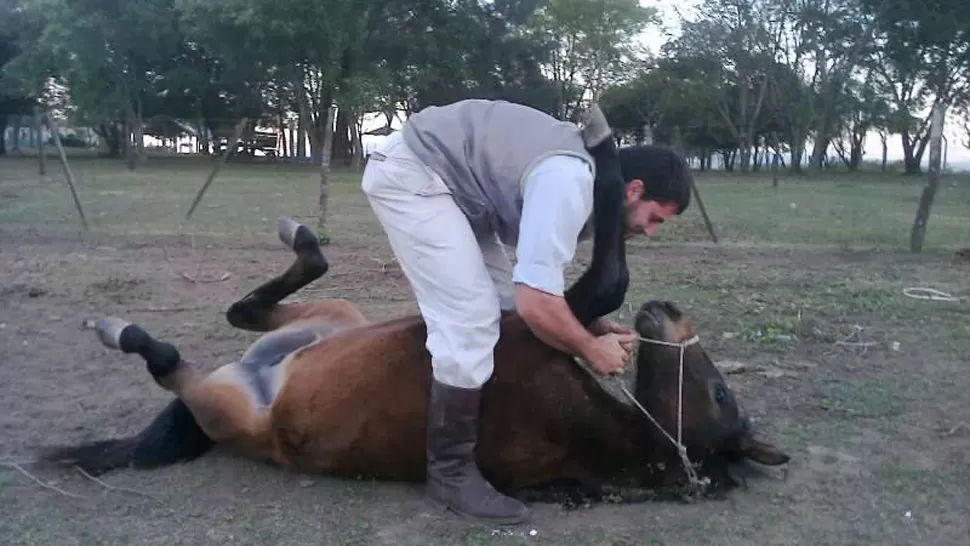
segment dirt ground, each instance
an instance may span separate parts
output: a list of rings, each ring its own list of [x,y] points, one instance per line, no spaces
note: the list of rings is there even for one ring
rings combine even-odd
[[[765,436],[794,457],[784,470],[767,472],[723,501],[604,506],[568,511],[552,505],[534,505],[534,523],[507,531],[471,524],[432,509],[422,498],[420,486],[350,481],[289,473],[218,450],[190,463],[152,471],[117,471],[95,482],[75,472],[32,469],[28,462],[35,446],[129,434],[141,429],[170,397],[152,382],[140,360],[105,350],[82,322],[111,314],[137,322],[208,371],[239,356],[256,334],[231,329],[222,316],[229,304],[288,265],[293,257],[269,232],[265,237],[196,239],[193,248],[184,237],[45,235],[0,228],[0,458],[0,544],[61,545],[576,544],[609,545],[967,544],[970,533],[970,409],[967,404],[970,304],[912,300],[901,295],[905,286],[932,286],[964,297],[970,293],[970,265],[944,253],[918,257],[811,247],[663,246],[630,250],[634,277],[630,303],[657,296],[676,300],[685,309],[715,361],[739,361],[744,369],[727,376]],[[387,248],[337,242],[326,249],[332,271],[294,299],[341,296],[356,300],[370,318],[397,316],[415,310],[405,279],[388,259]],[[216,280],[228,272],[223,282],[192,283],[182,275]],[[45,488],[18,470],[18,466],[54,488]]]

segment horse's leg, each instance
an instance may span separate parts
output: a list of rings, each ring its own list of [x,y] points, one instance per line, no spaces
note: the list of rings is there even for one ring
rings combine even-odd
[[[186,405],[201,428],[214,442],[239,445],[252,455],[273,458],[273,449],[268,426],[269,412],[259,407],[259,397],[236,364],[229,364],[206,376],[191,364],[183,360],[178,350],[170,343],[157,340],[139,326],[114,317],[98,320],[94,327],[100,340],[105,346],[130,354],[137,354],[145,360],[149,372],[157,384],[177,395]]]
[[[266,332],[299,320],[321,319],[355,324],[367,321],[352,303],[344,300],[329,300],[321,302],[296,303],[280,305],[280,301],[324,275],[330,267],[321,250],[317,236],[306,226],[286,217],[278,219],[278,235],[281,241],[296,253],[296,260],[284,273],[263,284],[230,306],[226,314],[227,320],[235,327],[251,331]]]

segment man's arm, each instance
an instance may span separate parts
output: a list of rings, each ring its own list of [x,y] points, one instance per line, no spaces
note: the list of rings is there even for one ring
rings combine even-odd
[[[587,165],[579,158],[563,157],[542,164],[525,182],[523,188],[523,206],[518,243],[516,247],[517,261],[513,273],[516,309],[537,336],[550,345],[575,355],[585,355],[595,341],[596,337],[578,322],[564,299],[564,266],[574,258],[580,231],[592,212],[593,204],[593,174]]]
[[[595,340],[595,336],[578,322],[561,296],[554,296],[522,284],[516,284],[516,310],[536,336],[544,342],[553,347],[576,356],[584,356],[589,353],[591,347]]]

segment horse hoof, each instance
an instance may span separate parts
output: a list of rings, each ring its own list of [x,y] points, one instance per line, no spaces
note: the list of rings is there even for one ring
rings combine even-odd
[[[99,320],[95,323],[95,329],[101,343],[107,347],[114,349],[121,350],[120,341],[121,335],[125,328],[132,324],[116,317],[106,317]]]
[[[290,248],[293,249],[295,243],[296,233],[301,224],[294,221],[290,218],[285,216],[280,216],[277,223],[279,239]]]

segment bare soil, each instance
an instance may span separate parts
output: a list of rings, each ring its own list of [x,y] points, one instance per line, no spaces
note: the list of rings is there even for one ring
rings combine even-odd
[[[229,327],[223,311],[239,297],[288,266],[293,256],[268,233],[262,238],[196,238],[193,248],[185,237],[47,235],[8,227],[0,231],[0,452],[0,542],[13,545],[390,544],[722,544],[902,544],[965,545],[970,534],[970,410],[967,406],[970,302],[950,303],[911,300],[900,293],[904,286],[928,285],[960,295],[970,294],[970,265],[943,254],[918,257],[825,249],[717,247],[638,248],[631,251],[634,306],[650,296],[674,299],[686,310],[715,361],[740,361],[746,370],[727,376],[765,436],[794,456],[787,468],[762,475],[723,501],[598,506],[570,511],[551,505],[534,505],[534,522],[522,528],[494,529],[457,519],[424,503],[420,486],[352,481],[291,473],[218,450],[194,462],[153,471],[122,470],[105,476],[103,485],[72,471],[32,470],[29,460],[35,446],[131,434],[145,425],[171,396],[154,385],[140,360],[103,349],[83,322],[111,314],[139,323],[156,336],[176,343],[184,355],[208,371],[238,357],[256,335]],[[411,294],[382,240],[364,244],[335,243],[326,248],[332,271],[294,298],[348,297],[374,320],[416,311]],[[40,486],[11,463],[61,491]]]

